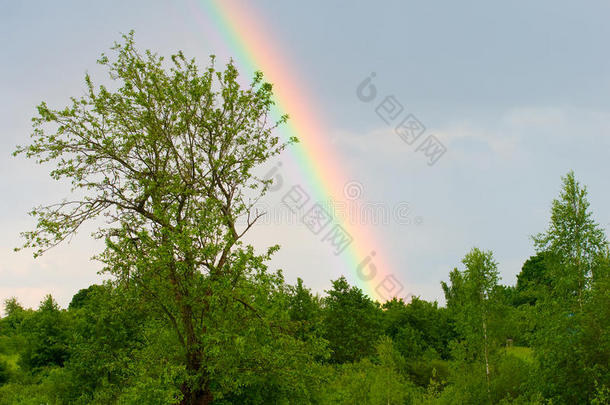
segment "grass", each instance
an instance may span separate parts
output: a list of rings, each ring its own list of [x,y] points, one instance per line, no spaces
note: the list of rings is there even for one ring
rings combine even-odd
[[[534,354],[532,349],[528,347],[512,346],[505,349],[507,354],[515,355],[514,356],[531,364],[534,360]]]

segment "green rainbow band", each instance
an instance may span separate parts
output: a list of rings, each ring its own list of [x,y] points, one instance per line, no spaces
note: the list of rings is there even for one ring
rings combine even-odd
[[[288,111],[290,118],[287,124],[281,128],[287,137],[296,136],[301,141],[290,149],[309,187],[308,191],[320,202],[345,200],[341,193],[348,177],[344,176],[335,155],[331,155],[332,148],[324,138],[319,114],[315,114],[311,106],[316,105],[310,99],[303,87],[298,85],[294,75],[279,52],[271,46],[272,41],[254,21],[262,21],[251,9],[245,10],[236,6],[229,1],[216,1],[194,0],[197,11],[203,14],[215,27],[239,66],[251,73],[257,70],[263,71],[267,80],[274,84],[277,114]],[[350,221],[337,221],[353,238],[353,242],[341,253],[349,274],[355,274],[358,266],[374,249],[377,253],[374,260],[377,273],[368,283],[356,275],[357,284],[369,295],[376,299],[384,298],[376,289],[391,273],[378,244],[373,241],[371,230],[366,228],[359,217]]]

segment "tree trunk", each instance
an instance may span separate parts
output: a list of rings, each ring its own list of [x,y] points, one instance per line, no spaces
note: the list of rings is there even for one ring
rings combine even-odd
[[[185,385],[180,388],[183,394],[183,398],[180,403],[180,405],[208,405],[212,403],[214,399],[212,394],[208,388],[203,388],[195,390]]]
[[[489,363],[488,348],[487,329],[486,322],[487,321],[483,320],[484,342],[484,355],[485,359],[486,375],[486,379],[488,396],[489,396],[491,395],[490,390],[490,374]],[[490,396],[490,401],[491,401],[491,397]]]
[[[179,405],[204,405],[211,404],[214,400],[213,395],[209,388],[207,375],[203,369],[202,371],[202,354],[199,349],[188,352],[187,355],[187,362],[186,367],[188,375],[196,375],[200,373],[203,373],[192,386],[185,384],[182,385],[181,390],[183,394],[183,398]]]

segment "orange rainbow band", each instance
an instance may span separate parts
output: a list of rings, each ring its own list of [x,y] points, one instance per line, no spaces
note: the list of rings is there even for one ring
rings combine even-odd
[[[239,7],[230,1],[202,0],[193,0],[191,10],[199,14],[213,25],[240,67],[251,73],[258,70],[264,72],[267,81],[273,83],[277,113],[287,112],[290,117],[287,124],[280,128],[288,137],[296,136],[300,142],[289,148],[305,178],[309,188],[305,188],[318,202],[333,201],[354,204],[341,194],[348,179],[344,174],[328,141],[325,137],[321,117],[311,108],[314,104],[303,86],[300,86],[296,79],[298,75],[292,74],[295,70],[290,68],[278,50],[272,46],[272,37],[261,28],[261,17],[241,3]],[[372,233],[359,218],[351,218],[351,221],[337,221],[354,239],[341,254],[348,272],[356,279],[357,284],[366,294],[382,302],[386,297],[378,291],[380,284],[390,276],[390,267],[384,259],[385,255],[380,252],[379,244],[374,242]],[[370,281],[365,281],[357,275],[357,268],[373,249],[376,253],[374,261],[377,272]]]

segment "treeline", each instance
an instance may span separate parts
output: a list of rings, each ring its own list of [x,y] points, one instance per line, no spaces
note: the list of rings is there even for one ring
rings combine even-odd
[[[323,296],[313,294],[299,279],[296,285],[286,285],[281,274],[261,271],[242,285],[239,297],[219,294],[212,303],[197,332],[205,351],[203,367],[211,395],[207,403],[225,404],[610,404],[610,259],[605,234],[591,218],[585,190],[570,172],[563,180],[562,194],[553,202],[549,229],[533,238],[537,254],[525,261],[515,286],[501,286],[493,252],[473,248],[442,284],[447,307],[415,297],[408,303],[398,298],[379,304],[342,278],[335,280]],[[0,320],[0,404],[173,404],[183,402],[184,387],[198,379],[187,371],[188,354],[170,318],[152,302],[138,282],[117,280],[78,291],[67,309],[61,309],[50,295],[44,299],[37,310],[25,309],[14,298],[5,302],[6,316]]]

